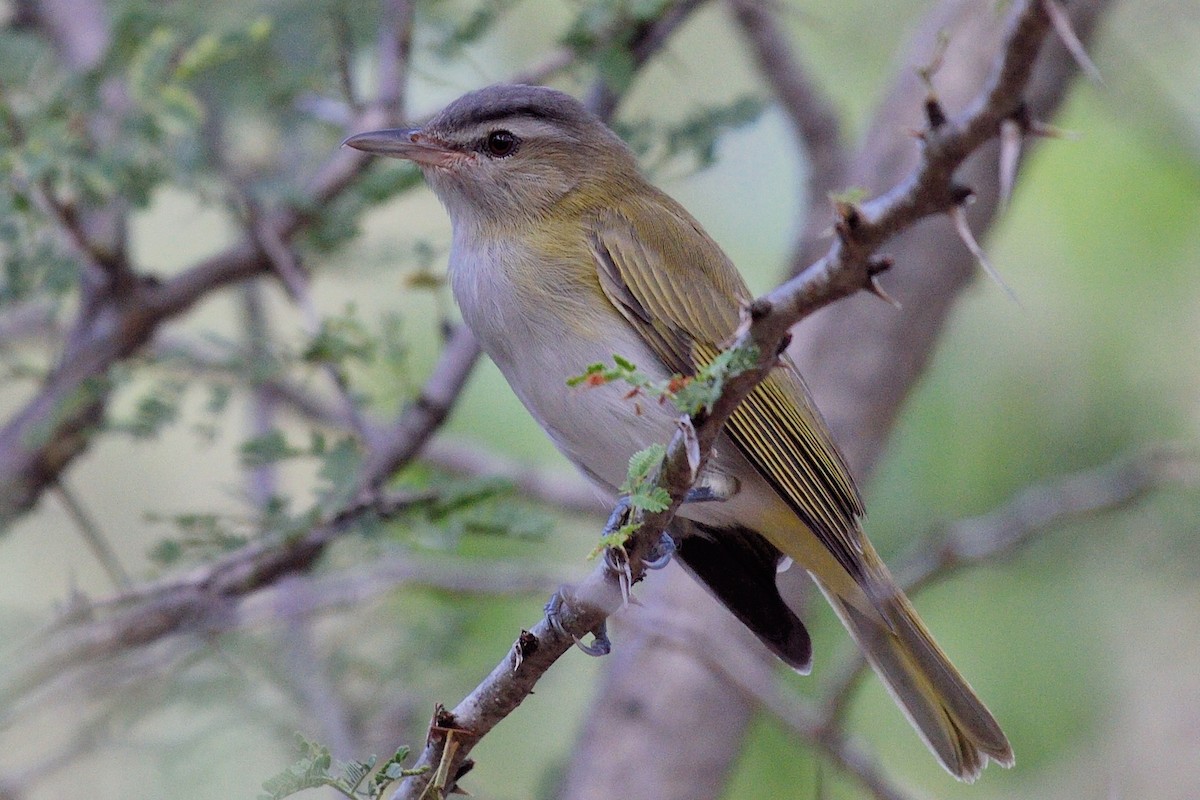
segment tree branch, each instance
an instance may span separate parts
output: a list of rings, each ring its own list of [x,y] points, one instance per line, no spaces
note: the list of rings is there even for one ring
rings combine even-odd
[[[271,260],[253,236],[246,238],[228,249],[189,268],[161,284],[139,279],[119,295],[108,295],[86,306],[75,324],[58,368],[49,376],[41,390],[0,431],[0,528],[34,506],[44,489],[87,447],[107,405],[109,368],[144,347],[162,324],[187,310],[211,292],[270,270]],[[380,47],[380,99],[352,124],[355,129],[399,124],[396,109],[402,99],[412,8],[407,0],[390,0],[380,39],[393,43]],[[260,233],[269,233],[271,241],[288,242],[312,220],[302,208],[323,206],[348,189],[367,168],[368,157],[361,153],[339,150],[320,168],[309,183],[304,202],[265,215]]]
[[[845,207],[838,228],[838,236],[825,257],[751,305],[743,329],[732,347],[756,354],[755,366],[729,378],[709,412],[683,418],[653,483],[669,492],[671,503],[663,512],[634,514],[639,529],[626,546],[620,570],[602,562],[569,596],[569,610],[560,618],[561,630],[544,618],[522,637],[489,677],[451,711],[437,715],[419,764],[448,777],[443,792],[453,789],[457,778],[468,768],[467,757],[475,743],[527,696],[540,676],[568,649],[571,641],[597,629],[604,618],[620,607],[628,586],[640,580],[645,572],[640,561],[670,522],[697,475],[701,473],[723,425],[742,400],[773,369],[791,327],[812,312],[871,285],[886,265],[874,254],[888,238],[930,214],[949,212],[963,201],[955,182],[955,172],[970,153],[998,135],[1000,123],[1021,108],[1023,91],[1031,73],[1033,61],[1050,23],[1039,0],[1017,3],[1010,15],[1003,49],[979,98],[964,114],[952,119],[931,121],[924,133],[920,163],[897,188],[859,208]],[[395,800],[420,797],[427,789],[431,772],[407,779],[395,795]]]
[[[127,649],[141,647],[172,634],[221,626],[221,621],[236,610],[240,599],[287,576],[310,569],[328,545],[367,514],[389,517],[416,503],[429,502],[429,493],[392,498],[381,496],[378,490],[393,472],[417,453],[444,418],[479,356],[478,345],[465,327],[452,337],[419,397],[378,440],[377,449],[367,452],[356,479],[353,500],[301,535],[276,537],[254,542],[186,576],[136,588],[109,600],[87,605],[41,636],[22,666],[0,682],[0,698],[21,697],[61,673],[83,664],[100,662]]]

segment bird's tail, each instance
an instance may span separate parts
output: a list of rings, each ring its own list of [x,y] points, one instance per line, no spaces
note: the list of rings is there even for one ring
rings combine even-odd
[[[996,720],[933,639],[898,586],[873,552],[867,554],[870,564],[871,597],[842,598],[818,580],[829,601],[888,690],[934,754],[954,777],[972,783],[990,759],[1007,768],[1015,762],[1012,750]]]

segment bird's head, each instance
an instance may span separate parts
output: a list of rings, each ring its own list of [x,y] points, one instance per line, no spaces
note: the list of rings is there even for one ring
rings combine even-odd
[[[550,88],[518,85],[496,85],[468,93],[453,102],[423,126],[366,132],[349,137],[343,144],[362,151],[416,162],[456,223],[516,222],[543,215],[564,204],[604,205],[637,173],[636,161],[626,146],[602,121],[571,96]]]

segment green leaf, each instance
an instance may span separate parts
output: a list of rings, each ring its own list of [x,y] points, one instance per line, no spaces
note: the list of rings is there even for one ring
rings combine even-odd
[[[303,360],[310,363],[328,363],[339,364],[352,360],[367,363],[374,357],[376,341],[359,319],[355,316],[356,312],[354,306],[348,306],[340,316],[326,318],[322,320],[320,329],[305,349],[302,355]]]
[[[338,439],[333,446],[326,449],[323,436],[313,436],[314,454],[321,456],[321,464],[318,471],[318,476],[327,484],[320,493],[323,505],[350,499],[348,494],[357,489],[356,481],[362,458],[361,448],[356,438],[348,436]],[[317,446],[321,448],[320,452],[315,451]]]
[[[633,454],[630,458],[625,482],[620,486],[620,491],[631,496],[645,480],[658,468],[666,454],[666,446],[660,443],[656,443]]]
[[[588,365],[583,372],[579,375],[569,377],[566,382],[567,386],[574,388],[586,383],[591,383],[592,376],[603,376],[606,368],[604,364],[599,362]]]
[[[643,484],[638,486],[630,496],[630,503],[632,507],[654,513],[664,511],[669,507],[671,500],[669,493],[662,487]]]
[[[242,443],[239,449],[242,466],[251,468],[263,466],[304,454],[306,452],[288,444],[283,433],[278,430],[273,430],[260,436],[248,440]]]

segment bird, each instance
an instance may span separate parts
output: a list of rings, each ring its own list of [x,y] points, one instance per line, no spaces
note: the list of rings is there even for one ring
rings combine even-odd
[[[465,93],[419,127],[366,131],[346,138],[344,146],[415,163],[450,217],[449,282],[464,321],[520,400],[562,453],[611,498],[617,497],[633,453],[671,438],[678,420],[670,405],[634,404],[620,382],[567,387],[588,365],[619,355],[655,381],[693,375],[718,355],[737,330],[752,296],[737,268],[691,214],[647,179],[631,149],[604,122],[568,93],[546,87],[500,84]],[[785,663],[806,675],[811,670],[812,644],[806,627],[780,595],[776,573],[794,564],[808,572],[918,734],[950,775],[970,783],[991,760],[1004,767],[1014,764],[1013,751],[998,722],[933,639],[862,530],[862,496],[793,363],[785,356],[730,417],[697,484],[696,500],[682,504],[671,527],[680,563]]]

